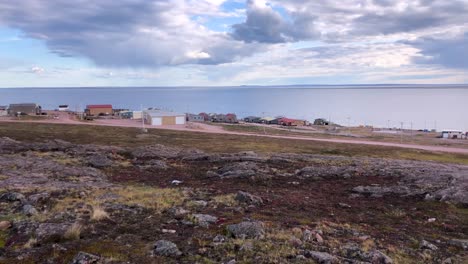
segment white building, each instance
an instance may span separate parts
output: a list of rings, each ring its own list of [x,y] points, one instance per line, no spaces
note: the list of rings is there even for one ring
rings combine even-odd
[[[141,119],[142,117],[142,111],[133,111],[133,114],[132,119]]]
[[[8,114],[8,107],[6,106],[0,106],[0,116],[7,116]]]
[[[185,114],[178,113],[158,110],[146,110],[144,111],[143,112],[143,116],[146,124],[153,125],[153,126],[170,125],[184,125],[186,121],[185,116]]]
[[[442,138],[447,139],[466,139],[466,133],[465,135],[462,131],[456,130],[443,130],[442,133]]]

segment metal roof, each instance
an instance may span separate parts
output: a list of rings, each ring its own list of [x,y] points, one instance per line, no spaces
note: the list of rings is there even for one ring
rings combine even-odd
[[[145,110],[144,113],[152,117],[156,117],[171,116],[184,116],[185,118],[185,114],[181,113],[167,111],[153,110]]]
[[[87,107],[87,109],[98,108],[112,108],[112,105],[110,104],[102,104],[100,105],[87,105],[86,109]]]

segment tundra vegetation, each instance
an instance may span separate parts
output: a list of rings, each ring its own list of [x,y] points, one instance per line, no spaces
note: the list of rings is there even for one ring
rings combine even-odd
[[[0,126],[0,263],[171,263],[466,263],[468,259],[468,156],[379,147],[254,138],[248,137],[167,131],[151,131],[142,135],[137,129],[86,126],[9,124]]]

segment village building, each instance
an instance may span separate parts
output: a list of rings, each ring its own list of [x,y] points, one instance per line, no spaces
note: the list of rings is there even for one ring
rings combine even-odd
[[[117,114],[121,117],[119,118],[126,119],[133,119],[133,111],[122,111]]]
[[[87,105],[86,109],[85,110],[86,115],[93,116],[111,115],[113,114],[113,110],[112,105],[108,104],[103,104],[101,105]]]
[[[20,115],[40,115],[42,112],[42,108],[38,104],[32,103],[22,103],[18,104],[10,104],[9,107],[8,111],[9,115],[15,116]]]
[[[153,125],[151,126],[172,125],[184,125],[186,121],[185,122],[186,118],[185,114],[178,113],[174,112],[170,112],[158,110],[147,110],[143,111],[143,116],[146,124]]]
[[[225,117],[225,122],[228,123],[238,123],[238,120],[236,115],[232,113],[228,113]]]
[[[212,114],[211,117],[211,121],[214,122],[218,122],[222,123],[226,122],[226,115],[222,114]]]
[[[187,113],[186,116],[186,121],[193,122],[203,122],[205,121],[205,117],[202,115],[193,114]]]
[[[249,117],[245,117],[243,120],[244,122],[251,123],[260,123],[261,119],[261,117],[253,116],[247,116]]]
[[[59,105],[58,110],[59,111],[63,111],[64,112],[69,111],[69,106],[67,105]]]
[[[260,123],[267,124],[271,124],[272,121],[276,119],[272,117],[264,117],[260,119]]]
[[[315,119],[314,124],[315,125],[323,126],[327,126],[330,125],[330,122],[327,120],[323,118],[317,118],[319,119]]]
[[[8,114],[8,107],[6,106],[0,106],[0,116],[7,116]]]
[[[132,114],[132,119],[142,119],[143,115],[142,111],[133,111]]]
[[[278,125],[287,126],[302,126],[304,125],[304,121],[302,120],[292,119],[283,117],[278,119],[277,122]]]
[[[445,139],[466,139],[467,135],[468,134],[461,132],[463,131],[455,130],[443,130],[441,133],[441,137]]]
[[[198,114],[200,115],[198,116],[202,116],[203,117],[205,122],[207,122],[211,121],[211,116],[208,114],[203,112]]]

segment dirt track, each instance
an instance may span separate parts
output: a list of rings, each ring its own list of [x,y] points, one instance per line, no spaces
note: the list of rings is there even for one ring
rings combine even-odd
[[[309,141],[320,142],[340,143],[347,144],[355,144],[392,147],[415,149],[436,152],[442,152],[464,154],[468,154],[468,149],[448,147],[438,146],[407,144],[361,140],[338,139],[334,138],[316,138],[308,136],[303,136],[266,135],[247,133],[243,132],[227,131],[221,127],[198,123],[190,123],[185,126],[178,125],[164,126],[159,127],[146,125],[145,127],[149,129],[161,129],[193,132],[208,133],[223,134],[247,136],[262,137],[280,139],[289,139]],[[16,120],[0,119],[0,122],[29,122],[40,123],[63,124],[86,125],[113,126],[122,127],[142,127],[141,122],[136,120],[103,119],[92,122],[84,122],[72,119],[67,113],[59,113],[59,119],[29,120],[24,121]]]

